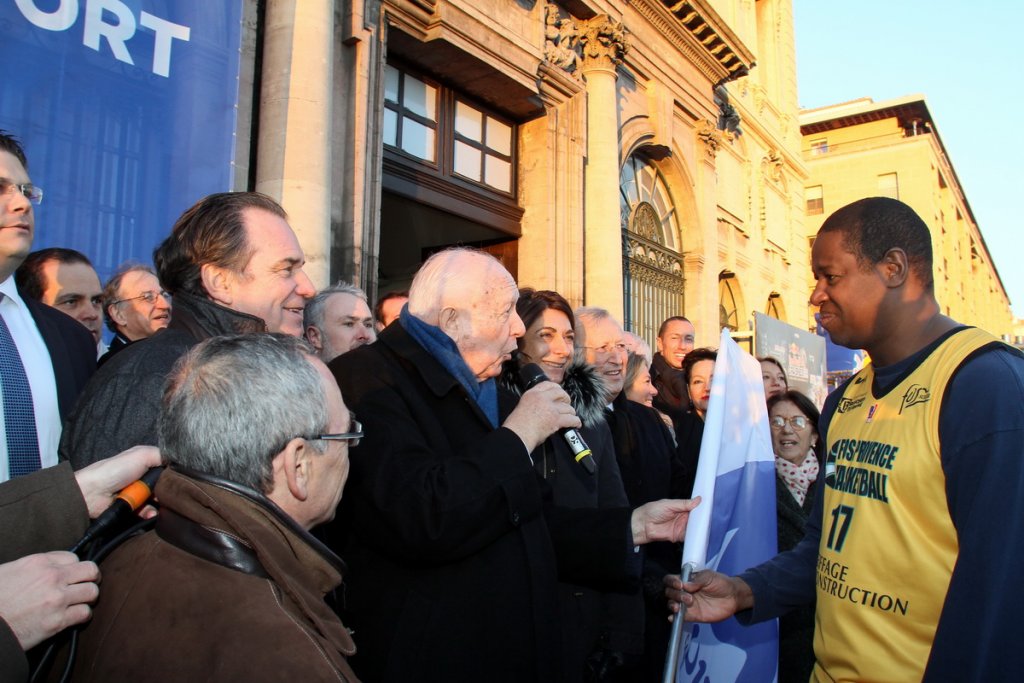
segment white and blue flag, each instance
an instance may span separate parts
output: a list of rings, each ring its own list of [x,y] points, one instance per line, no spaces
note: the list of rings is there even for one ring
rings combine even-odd
[[[693,495],[702,497],[702,503],[690,513],[683,551],[683,564],[691,563],[695,570],[710,568],[733,576],[774,556],[777,551],[775,495],[775,468],[759,361],[741,350],[725,329],[722,334],[713,377]],[[776,620],[745,627],[732,618],[716,624],[692,624],[689,641],[680,659],[676,680],[700,683],[772,683],[777,677],[778,629]]]

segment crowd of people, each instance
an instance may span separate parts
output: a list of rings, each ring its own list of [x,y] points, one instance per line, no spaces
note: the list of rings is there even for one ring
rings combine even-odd
[[[520,287],[497,259],[475,249],[453,248],[428,257],[407,291],[386,293],[374,303],[348,282],[317,290],[303,271],[304,255],[282,207],[264,195],[242,191],[209,195],[181,214],[149,264],[125,263],[103,287],[87,256],[67,248],[31,251],[41,191],[31,183],[26,155],[15,138],[0,132],[0,356],[3,419],[0,467],[0,681],[27,681],[33,666],[50,680],[113,681],[140,670],[151,680],[548,681],[661,681],[672,613],[685,603],[689,620],[781,618],[779,679],[909,680],[953,665],[938,649],[975,600],[982,600],[994,623],[1008,624],[1013,612],[973,586],[970,577],[994,551],[971,505],[1015,504],[1021,493],[1024,372],[1020,354],[940,315],[930,292],[931,255],[912,210],[890,199],[844,208],[825,223],[813,250],[821,321],[837,341],[869,350],[875,363],[830,397],[822,418],[812,400],[790,387],[779,359],[761,358],[776,471],[779,557],[738,577],[700,571],[685,585],[677,577],[684,536],[715,368],[716,349],[695,347],[695,325],[682,315],[663,321],[653,350],[604,308],[574,307],[558,292]],[[67,552],[122,488],[162,463],[155,501],[130,532],[83,552]],[[912,605],[894,627],[881,607],[840,597],[844,587]],[[857,450],[858,433],[873,422],[885,429],[883,448]],[[1003,656],[1004,636],[986,631],[971,640],[981,654]],[[915,423],[893,427],[886,420],[924,402]],[[971,407],[967,394],[993,383],[1004,390]],[[1023,554],[1014,549],[999,576],[1008,583]],[[895,583],[885,574],[889,567],[927,581]],[[101,317],[115,337],[108,348],[102,341]],[[886,470],[869,477],[854,461]],[[980,555],[964,562],[963,547]]]

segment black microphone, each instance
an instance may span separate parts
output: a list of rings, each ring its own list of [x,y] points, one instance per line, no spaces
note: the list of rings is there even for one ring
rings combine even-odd
[[[164,470],[163,466],[151,468],[138,480],[130,484],[120,491],[112,504],[92,522],[81,539],[69,550],[76,554],[88,544],[139,509],[152,497],[152,493],[157,481]]]
[[[573,453],[574,459],[583,466],[587,473],[593,475],[596,471],[596,464],[591,451],[576,429],[563,428],[557,431],[566,441]],[[525,386],[524,392],[544,381],[549,381],[543,370],[537,364],[529,363],[520,368],[520,377]]]

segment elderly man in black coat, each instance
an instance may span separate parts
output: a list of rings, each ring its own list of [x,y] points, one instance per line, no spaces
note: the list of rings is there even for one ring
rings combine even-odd
[[[345,619],[355,630],[359,651],[352,663],[362,679],[377,681],[558,681],[560,662],[557,587],[558,579],[603,586],[628,583],[637,577],[635,546],[655,539],[680,539],[692,501],[659,501],[637,509],[557,509],[533,465],[529,454],[556,430],[581,426],[564,391],[556,383],[542,382],[518,398],[500,392],[494,380],[525,329],[514,307],[519,294],[514,280],[495,258],[476,250],[456,249],[434,254],[418,272],[398,323],[385,329],[377,342],[338,357],[329,365],[368,436],[353,454],[351,476],[338,517],[340,527],[328,530],[330,542],[342,548],[350,567],[345,594]]]

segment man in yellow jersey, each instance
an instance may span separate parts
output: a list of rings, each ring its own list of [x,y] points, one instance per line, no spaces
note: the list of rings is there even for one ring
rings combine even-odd
[[[839,209],[821,227],[811,255],[816,285],[810,302],[820,308],[821,323],[839,345],[867,350],[873,361],[827,398],[819,428],[827,447],[825,480],[801,545],[734,578],[704,570],[683,586],[677,576],[665,577],[669,599],[686,605],[686,620],[713,622],[735,615],[745,624],[770,619],[816,599],[815,681],[1018,680],[1024,667],[1019,582],[1024,570],[1024,404],[1024,355],[986,333],[961,325],[941,314],[933,290],[931,241],[928,228],[909,206],[888,198],[868,198]]]

